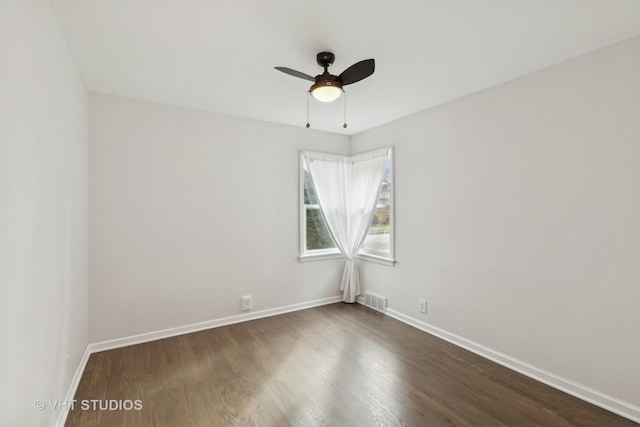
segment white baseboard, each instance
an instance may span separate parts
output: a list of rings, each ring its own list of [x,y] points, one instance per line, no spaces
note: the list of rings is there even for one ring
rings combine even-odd
[[[172,328],[115,339],[98,342],[89,344],[90,353],[98,352],[138,344],[181,335],[209,329],[243,322],[277,315],[342,301],[342,295],[291,305],[226,317]]]
[[[638,423],[640,423],[640,407],[605,394],[578,383],[562,377],[486,347],[472,341],[406,315],[392,309],[387,308],[385,314],[400,321],[451,343],[517,372],[585,401]],[[364,301],[358,297],[357,302],[364,305]]]
[[[64,402],[69,402],[73,400],[78,386],[83,373],[90,356],[89,346],[87,346],[79,362],[71,382],[68,389]],[[65,409],[59,411],[57,419],[54,424],[55,427],[64,427],[69,411],[68,405],[64,405]]]

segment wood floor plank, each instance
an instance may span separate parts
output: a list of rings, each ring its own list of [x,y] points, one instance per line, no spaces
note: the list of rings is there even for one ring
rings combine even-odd
[[[547,386],[458,347],[362,306],[339,303],[93,354],[89,359],[75,397],[78,402],[68,417],[66,426],[339,426],[462,426],[466,427],[487,426],[639,426],[637,424]],[[142,410],[85,410],[80,403],[92,399],[99,401],[141,401]]]

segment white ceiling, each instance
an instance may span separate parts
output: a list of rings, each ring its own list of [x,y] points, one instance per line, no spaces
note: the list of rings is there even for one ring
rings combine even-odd
[[[50,0],[70,45],[89,90],[206,111],[304,127],[306,120],[306,97],[310,82],[275,71],[273,66],[285,66],[314,76],[322,71],[315,61],[315,54],[326,49],[337,56],[330,70],[336,75],[357,61],[375,57],[377,70],[370,78],[346,87],[349,129],[342,130],[343,103],[324,104],[311,100],[311,129],[353,134],[640,34],[640,0],[403,0],[385,1],[359,0],[252,0]]]

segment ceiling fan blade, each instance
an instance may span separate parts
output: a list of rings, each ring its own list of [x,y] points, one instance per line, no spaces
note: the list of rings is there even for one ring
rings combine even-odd
[[[300,78],[311,81],[315,81],[315,78],[311,76],[301,72],[285,67],[275,67],[275,69],[292,76]]]
[[[375,63],[374,59],[368,59],[359,62],[353,65],[348,68],[338,76],[338,80],[344,85],[347,85],[355,83],[369,76],[374,73],[375,67]]]

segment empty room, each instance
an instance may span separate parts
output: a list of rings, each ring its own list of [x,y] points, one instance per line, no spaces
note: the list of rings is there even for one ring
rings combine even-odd
[[[340,1],[0,0],[0,426],[152,426],[631,426],[640,424],[640,108],[640,3],[636,0]]]

